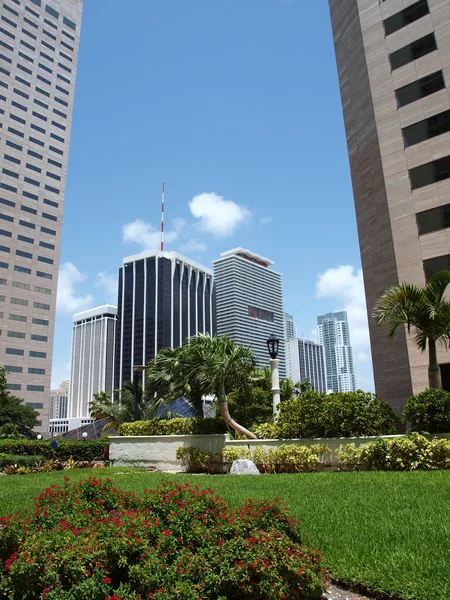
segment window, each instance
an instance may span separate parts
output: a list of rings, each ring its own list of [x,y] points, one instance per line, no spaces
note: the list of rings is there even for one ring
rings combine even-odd
[[[52,250],[56,249],[55,248],[55,246],[56,245],[41,241],[39,243],[40,248],[41,247],[42,247]],[[52,263],[50,264],[53,264],[53,260]]]
[[[38,126],[33,123],[31,125],[31,129],[35,130],[43,134],[47,133],[46,132],[42,127]]]
[[[24,177],[24,181],[30,184],[35,186],[40,187],[40,183],[38,181],[31,179],[27,177]]]
[[[26,237],[22,235],[18,235],[17,238],[19,240],[27,243],[34,244],[34,240],[32,238]]]
[[[433,275],[439,271],[444,270],[450,270],[450,255],[446,255],[437,257],[430,259],[424,260],[423,264],[425,276],[427,280]]]
[[[18,288],[28,290],[30,290],[30,286],[31,285],[20,282],[13,281],[12,286]]]
[[[50,97],[50,94],[48,92],[37,86],[35,87],[36,91],[43,95],[47,97]]]
[[[25,252],[21,250],[16,250],[16,256],[18,256],[29,259],[32,259],[33,257],[31,253]]]
[[[4,8],[8,11],[14,15],[18,17],[19,15],[19,13],[4,3],[3,4]]]
[[[45,288],[39,286],[35,286],[35,291],[41,293],[48,295],[51,295],[51,289]]]
[[[54,108],[53,111],[56,114],[64,118],[67,118],[67,114],[62,112],[63,111],[59,111],[59,110]]]
[[[4,367],[7,372],[10,373],[21,373],[23,372],[23,368],[22,367],[14,366],[7,366],[5,365]]]
[[[437,47],[434,33],[432,33],[419,39],[389,55],[392,70],[399,68],[437,49]]]
[[[73,41],[75,41],[75,39],[72,35],[67,32],[63,30],[62,29],[62,34],[68,38]]]
[[[60,129],[65,131],[66,130],[66,126],[63,125],[55,121],[52,121],[52,125]]]
[[[41,51],[40,53],[40,57],[41,56],[47,60],[53,63],[54,63],[54,58],[51,57],[45,53]]]
[[[47,85],[51,85],[51,84],[50,80],[49,80],[38,74],[37,76],[37,80],[38,79],[43,82],[47,84]]]
[[[19,137],[24,138],[24,133],[17,130],[13,128],[9,127],[8,128],[8,132],[13,133],[13,134],[18,136]]]
[[[41,40],[42,45],[49,49],[53,51],[55,51],[55,47],[54,47],[45,41],[43,40]]]
[[[45,369],[35,368],[28,368],[28,373],[30,374],[45,375]]]
[[[22,315],[10,314],[9,315],[9,319],[15,321],[25,322],[27,321],[27,317]]]
[[[46,172],[46,174],[47,176],[56,180],[61,181],[61,177],[58,175],[51,172]]]
[[[30,213],[35,215],[37,214],[37,210],[24,205],[21,205],[21,209],[22,211]]]
[[[24,119],[13,114],[10,114],[10,118],[15,121],[25,125],[26,123],[26,121]]]
[[[4,235],[3,236],[11,238],[12,237],[12,233],[9,231],[5,231],[7,230],[0,229],[0,235]]]
[[[45,109],[48,109],[49,107],[49,105],[35,98],[34,101],[34,103],[40,106]]]
[[[28,31],[24,28],[22,28],[22,32],[29,37],[36,41],[37,39],[36,35]]]
[[[45,11],[52,16],[57,19],[59,19],[59,12],[47,4],[46,3]]]
[[[19,175],[16,173],[7,169],[3,168],[2,171],[2,173],[11,177],[16,178],[18,179]]]
[[[39,13],[38,13],[27,6],[26,5],[25,10],[34,16],[38,18],[40,17]]]
[[[450,156],[442,158],[409,170],[411,185],[412,190],[416,189],[450,178]]]
[[[30,57],[22,52],[19,51],[19,56],[28,61],[32,63],[34,63],[34,60]]]
[[[32,26],[33,28],[38,29],[38,25],[31,20],[25,17],[24,18],[24,22]]]
[[[59,162],[52,159],[48,158],[47,162],[57,167],[62,168],[63,164]],[[57,203],[56,206],[58,206]]]
[[[44,391],[44,386],[36,385],[27,385],[27,391],[42,392]],[[34,404],[33,408],[34,407],[39,404],[42,409],[42,403],[26,403],[27,405]]]
[[[13,101],[12,100],[11,105],[25,112],[27,112],[27,108],[19,103]]]
[[[34,318],[32,320],[33,325],[34,324],[45,326],[47,326],[49,325],[49,321],[44,319]]]
[[[14,218],[11,216],[1,213],[0,214],[0,219],[10,222],[14,222]]]
[[[43,212],[42,215],[45,218],[53,221],[57,221],[57,217],[53,215],[46,213]]]
[[[41,5],[41,0],[31,0],[31,2],[32,2],[36,5],[40,7]]]
[[[34,308],[45,310],[50,310],[50,305],[36,302],[34,302],[33,305]]]
[[[42,227],[40,228],[41,232],[46,233],[50,235],[56,235],[56,231],[51,229],[49,229],[45,227]]]
[[[44,147],[44,143],[38,139],[35,138],[30,136],[29,139],[32,142],[40,146]]]
[[[53,146],[49,146],[49,149],[54,152],[60,155],[63,155],[63,151]]]
[[[7,62],[11,64],[12,62],[12,60],[8,57],[2,54],[0,54],[0,59],[2,59]]]
[[[27,42],[23,40],[21,40],[20,43],[25,47],[34,52],[36,48]],[[27,8],[26,9],[27,11]]]
[[[54,202],[50,200],[44,198],[43,203],[53,207],[58,208],[58,206],[59,206],[57,202]]]
[[[29,192],[25,190],[22,193],[23,196],[30,199],[37,201],[38,201],[39,197],[36,195]]]
[[[37,271],[36,274],[39,277],[49,279],[51,280],[52,278],[52,274],[47,273],[39,271]]]
[[[46,354],[45,352],[31,351],[30,350],[29,355],[30,357],[41,358],[46,358]]]
[[[72,70],[68,67],[63,64],[64,63],[58,62],[58,66],[64,70],[69,73],[72,73]]]
[[[32,115],[44,121],[45,121],[49,120],[43,115],[35,111],[32,111]]]
[[[9,383],[7,385],[7,389],[10,390],[21,390],[21,384],[17,384]]]
[[[0,280],[0,285],[5,285],[7,284],[7,280],[2,278]]]
[[[63,17],[63,23],[73,30],[76,30],[76,24],[72,22],[72,21],[65,17]]]
[[[54,97],[55,101],[64,106],[67,107],[69,106],[67,102],[57,97]]]
[[[17,28],[17,24],[12,21],[8,18],[2,14],[1,19],[14,28]]]
[[[0,40],[0,45],[8,50],[12,52],[14,50],[13,46],[10,45],[5,42],[4,42]]]
[[[62,75],[58,73],[57,76],[58,79],[60,79],[66,83],[70,85],[71,81],[69,79]]]
[[[13,186],[11,186],[2,182],[1,181],[0,186],[1,188],[6,190],[9,191],[16,193],[18,189]]]
[[[450,109],[424,120],[402,129],[405,148],[450,131]]]
[[[31,269],[15,265],[14,267],[14,271],[17,272],[18,272],[31,275]]]
[[[15,143],[8,140],[6,141],[6,145],[15,149],[19,151],[22,151],[23,147]]]
[[[53,70],[45,65],[40,63],[39,64],[38,66],[42,69],[51,74],[53,73]]]
[[[17,68],[21,70],[30,75],[32,75],[32,70],[25,67],[24,66],[17,63]]]
[[[450,227],[450,204],[445,204],[447,205],[437,207],[426,211],[421,212],[416,215],[417,224],[419,235],[423,235],[432,232],[444,229]]]
[[[15,35],[14,35],[8,31],[0,27],[0,32],[12,39],[15,39]]]
[[[56,84],[55,88],[62,93],[66,95],[69,95],[69,91],[57,85]]]
[[[20,349],[12,348],[6,348],[6,354],[22,356],[24,355],[24,350]]]
[[[15,157],[5,154],[4,157],[4,159],[19,165],[21,164],[21,161]]]
[[[248,306],[248,315],[249,317],[267,321],[269,322],[273,322],[274,320],[274,314],[273,312],[258,308],[252,306]]]
[[[71,62],[73,62],[71,57],[64,53],[60,51],[60,56],[67,60]],[[61,41],[61,45],[68,49],[72,51],[74,50],[73,47],[72,47],[63,41]]]
[[[29,163],[26,163],[26,167],[29,169],[39,173],[41,173],[42,169],[36,166]]]
[[[10,248],[2,245],[0,245],[0,252],[10,253]]]
[[[48,337],[46,336],[31,334],[31,340],[35,341],[46,342],[48,341]]]
[[[19,224],[23,226],[28,228],[35,229],[35,224],[26,221],[20,220],[19,219]]]
[[[43,403],[33,402],[26,402],[25,405],[34,409],[42,409],[43,407]],[[44,387],[42,386],[27,386],[27,390],[30,387]],[[42,390],[33,390],[36,391],[44,391],[43,389]]]
[[[28,150],[28,155],[29,155],[36,158],[41,160],[43,159],[43,155],[38,153],[31,150]]]
[[[51,133],[50,136],[51,138],[55,139],[60,142],[63,143],[65,142],[64,138],[61,137],[53,133]]]
[[[11,201],[6,199],[0,198],[0,203],[11,207],[15,207],[15,203]]]
[[[54,264],[54,260],[46,257],[38,256],[38,261],[48,264]]]
[[[55,41],[57,40],[56,36],[55,36],[49,32],[45,30],[43,30],[43,33],[51,39]]]

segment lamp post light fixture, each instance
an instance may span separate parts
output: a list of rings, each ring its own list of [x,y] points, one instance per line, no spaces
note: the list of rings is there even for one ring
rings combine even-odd
[[[88,434],[86,431],[82,433],[83,441],[86,441],[86,439],[88,435]]]
[[[133,380],[134,398],[133,417],[133,421],[138,421],[138,378],[137,374],[142,372],[146,369],[146,365],[134,365],[133,368]]]
[[[40,434],[37,435],[37,440],[40,440],[38,441],[42,440],[43,436]]]
[[[267,345],[270,357],[271,378],[272,386],[273,412],[275,419],[278,413],[278,406],[280,402],[280,392],[279,369],[279,359],[277,359],[278,352],[279,348],[279,344],[280,340],[276,336],[272,334],[267,341]]]

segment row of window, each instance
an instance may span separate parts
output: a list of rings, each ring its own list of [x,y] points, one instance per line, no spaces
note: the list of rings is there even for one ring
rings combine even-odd
[[[27,391],[42,392],[44,391],[44,386],[34,385],[27,385]],[[21,384],[13,384],[9,383],[11,384],[7,384],[7,389],[11,391],[18,391],[22,389]],[[43,409],[43,403],[27,402],[26,401],[25,405],[36,409]]]
[[[24,350],[22,349],[7,347],[6,350],[6,354],[20,356],[24,356]],[[33,358],[40,358],[44,359],[47,357],[47,353],[45,352],[34,351],[30,350],[29,352],[29,356]]]
[[[26,87],[31,88],[31,82],[18,75],[15,75],[14,79]],[[70,96],[70,91],[60,86],[56,80],[55,83],[55,89],[62,93],[63,95]],[[33,76],[33,71],[22,65],[17,64],[17,68],[22,71],[28,75]],[[46,84],[46,85],[51,86],[52,82],[48,79],[37,73],[36,79]],[[12,78],[11,72],[7,69],[3,67],[0,67],[0,72]],[[36,90],[40,93],[47,97],[50,97],[49,93],[36,86]],[[57,74],[57,79],[61,79],[66,83],[70,84],[70,80],[59,74]],[[55,96],[56,101],[60,100]],[[2,28],[0,26],[0,32],[2,32]]]
[[[12,281],[12,287],[29,291],[31,290],[30,284],[25,283],[16,281]],[[44,288],[40,286],[34,286],[34,292],[42,293],[47,295],[51,295],[51,289],[47,288]],[[44,325],[48,325],[48,321],[40,319],[34,319],[34,317],[32,322],[37,324]],[[7,285],[7,279],[0,279],[0,285]],[[2,296],[3,301],[6,299]]]
[[[3,174],[15,179],[19,179],[20,175],[16,172],[3,166],[2,172]],[[37,173],[42,174],[42,169],[30,163],[26,163],[25,167]],[[46,171],[45,175],[50,178],[61,182],[61,176],[58,175],[50,171]],[[16,164],[19,159],[17,159],[8,155],[5,155],[5,159],[9,162]],[[32,185],[35,185],[36,187],[40,187],[40,182],[35,183],[33,179]],[[28,181],[26,176],[24,176],[24,181],[30,182]],[[45,189],[48,189],[48,186],[45,186]]]
[[[20,339],[25,339],[26,335],[26,334],[22,332],[12,331],[9,330],[7,333],[7,337],[19,338]],[[46,336],[31,334],[30,339],[34,341],[45,342],[49,341],[47,336]]]
[[[12,320],[22,322],[27,322],[27,317],[23,315],[9,314],[9,319]],[[49,321],[45,319],[32,318],[32,323],[35,324],[40,325],[47,326],[49,325]]]
[[[46,3],[45,8],[45,12],[59,21],[59,12]],[[76,29],[76,24],[68,18],[63,16],[63,24],[75,31]],[[3,6],[8,12],[8,13],[13,15],[17,18],[19,18],[19,13],[13,8],[4,2]],[[28,18],[29,17],[24,16],[23,20],[34,28],[38,29],[38,24]],[[58,25],[48,19],[49,18],[44,17],[44,22],[52,28],[54,29],[58,29]],[[1,18],[12,27],[17,28],[17,23],[5,16]],[[27,7],[26,8],[27,12],[39,19],[40,17],[39,13]],[[73,41],[76,41],[72,34],[62,31],[67,37]]]
[[[4,367],[7,373],[23,373],[23,368],[18,366],[11,366],[5,365]],[[37,368],[33,368],[29,367],[28,370],[28,374],[43,375],[45,375],[45,369]]]
[[[45,6],[45,11],[52,16],[57,19],[59,19],[59,12],[57,11],[47,4]],[[76,24],[67,18],[63,16],[63,20],[62,18],[63,23],[73,30],[76,30]],[[34,4],[40,7],[41,7],[43,1],[39,0],[31,0]]]
[[[24,306],[28,306],[30,301],[19,298],[11,297],[10,299],[10,303],[13,304]],[[33,308],[35,308],[45,310],[50,310],[50,305],[43,303],[37,302],[33,302]],[[3,295],[1,296],[0,297],[0,301],[5,301],[5,296]]]
[[[16,108],[24,112],[28,112],[28,108],[16,101],[12,99],[11,105]],[[36,98],[33,99],[34,103],[39,106],[47,110],[50,108],[48,104],[43,102]],[[29,99],[29,95],[14,87],[13,92],[18,95],[25,98],[25,99]],[[53,108],[53,113],[63,118],[67,119],[67,113],[60,111],[59,109]],[[47,121],[47,117],[40,114],[35,111],[33,111],[32,115],[41,120]],[[53,125],[60,129],[65,130],[65,126],[57,122],[52,121]],[[0,95],[0,101],[6,102],[6,96]],[[17,117],[13,117],[13,120],[17,120]]]
[[[19,57],[25,60],[29,63],[34,64],[35,60],[27,54],[21,51],[18,52]],[[17,68],[25,73],[29,75],[33,75],[33,71],[27,67],[17,62]],[[70,85],[72,81],[66,76],[56,71],[56,78]],[[46,65],[38,61],[38,68],[48,73],[53,74],[53,69]],[[9,44],[0,40],[0,46],[12,52],[14,51],[14,47]],[[12,59],[0,52],[0,58],[7,63],[12,65]],[[72,70],[62,63],[58,62],[58,66],[67,73],[71,74]],[[54,59],[41,51],[40,55],[45,59],[54,64]]]
[[[429,14],[429,9],[427,0],[420,0],[383,21],[386,36],[389,35],[410,24]]]
[[[15,253],[17,257],[18,256],[28,259],[33,259],[33,255],[31,253],[21,250],[17,249]],[[43,256],[38,256],[38,261],[47,264],[54,264],[54,260]],[[7,246],[0,245],[0,252],[9,253],[10,255],[11,249]],[[6,233],[11,233],[0,229],[0,235],[4,235]]]

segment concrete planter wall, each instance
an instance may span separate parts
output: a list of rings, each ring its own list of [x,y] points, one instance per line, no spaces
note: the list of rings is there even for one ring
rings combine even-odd
[[[322,457],[321,466],[323,470],[332,470],[337,468],[336,451],[349,444],[360,446],[379,439],[391,439],[405,436],[395,435],[376,437],[352,438],[295,439],[289,440],[233,440],[226,435],[175,435],[153,436],[118,436],[110,438],[110,458],[115,466],[128,466],[153,467],[162,471],[178,471],[182,470],[181,462],[176,458],[176,449],[181,446],[192,446],[215,454],[225,447],[242,447],[251,449],[257,446],[261,446],[266,450],[285,444],[294,444],[308,446],[316,444],[323,444],[329,447],[331,451]],[[450,434],[440,434],[426,437],[432,438],[436,437],[450,439]]]

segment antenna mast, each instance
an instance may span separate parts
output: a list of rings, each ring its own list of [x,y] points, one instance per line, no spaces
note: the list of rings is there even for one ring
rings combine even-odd
[[[165,193],[164,186],[164,181],[162,184],[162,207],[161,228],[161,240],[160,249],[162,253],[164,250],[164,191]]]

